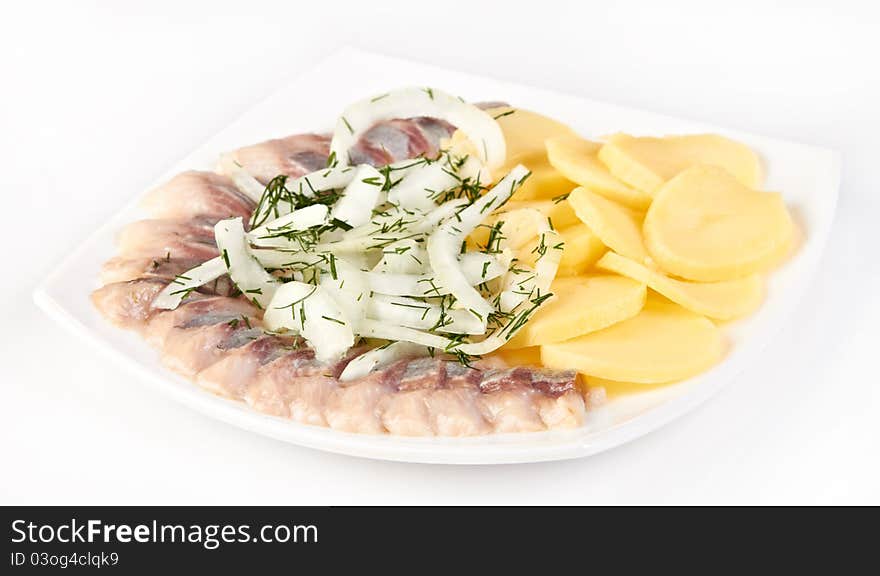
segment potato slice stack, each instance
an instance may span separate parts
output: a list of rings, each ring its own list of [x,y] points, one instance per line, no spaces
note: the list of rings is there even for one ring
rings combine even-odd
[[[718,135],[704,134],[656,138],[614,134],[601,143],[584,140],[559,122],[524,110],[505,108],[494,110],[507,140],[510,162],[522,162],[534,172],[531,181],[489,223],[503,220],[503,232],[516,248],[519,261],[533,263],[538,240],[534,225],[535,211],[548,218],[565,239],[563,262],[552,290],[555,296],[500,352],[510,362],[579,370],[590,385],[605,387],[611,394],[639,391],[691,377],[710,368],[724,356],[726,345],[720,322],[736,319],[755,311],[764,296],[762,276],[790,252],[795,227],[780,194],[762,191],[762,166],[756,154],[745,145]],[[483,228],[470,241],[485,242]]]

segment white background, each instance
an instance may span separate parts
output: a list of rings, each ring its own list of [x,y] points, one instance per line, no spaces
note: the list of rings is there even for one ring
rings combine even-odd
[[[5,328],[0,335],[0,448],[0,504],[125,504],[696,503],[880,503],[880,225],[880,141],[877,19],[862,2],[595,2],[507,2],[483,8],[476,2],[407,2],[308,3],[16,2],[0,18],[0,196],[4,207],[0,293]],[[296,73],[344,43],[449,67],[837,149],[843,158],[840,204],[825,259],[794,320],[758,363],[698,411],[635,443],[588,459],[544,464],[488,467],[447,467],[385,463],[321,453],[262,438],[203,417],[161,397],[62,331],[30,302],[32,289],[65,253],[128,200],[119,191],[146,185],[170,165]]]

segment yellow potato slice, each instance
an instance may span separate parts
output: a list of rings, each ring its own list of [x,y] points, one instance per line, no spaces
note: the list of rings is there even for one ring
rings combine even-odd
[[[642,238],[642,215],[590,191],[582,186],[572,191],[568,198],[569,202],[577,215],[602,242],[611,249],[618,253],[643,263],[647,255]]]
[[[545,139],[563,136],[571,136],[575,134],[569,127],[551,118],[524,109],[507,107],[488,108],[488,113],[497,119],[505,138],[506,146],[506,162],[492,176],[495,181],[499,180],[518,164],[522,164],[532,171],[531,175],[513,197],[514,201],[522,201],[540,199],[548,199],[568,193],[575,185],[549,164],[544,143]],[[472,144],[462,132],[456,131],[444,147],[458,154],[472,154],[476,152]]]
[[[652,195],[667,181],[689,167],[704,164],[721,167],[729,172],[745,185],[751,188],[760,188],[762,184],[762,170],[760,160],[752,150],[743,144],[718,135],[704,134],[662,137],[635,137],[625,134],[616,134],[611,136],[598,152],[598,157],[614,176],[633,187]]]
[[[643,308],[647,291],[643,284],[617,275],[597,275],[563,278],[557,278],[550,288],[555,297],[538,311],[512,339],[505,345],[505,349],[513,349],[564,341],[605,328],[634,316]]]
[[[540,355],[540,349],[537,345],[533,347],[519,348],[514,349],[502,348],[495,352],[490,358],[497,356],[509,366],[513,367],[518,366],[541,366]]]
[[[585,375],[618,381],[651,384],[684,379],[706,370],[722,357],[725,346],[721,331],[709,320],[658,296],[650,295],[640,313],[634,317],[601,330],[565,342],[541,345],[542,364],[548,367],[562,369],[574,369]]]
[[[529,209],[536,210],[552,220],[553,226],[557,229],[561,229],[576,224],[580,222],[569,202],[566,200],[535,200],[531,201],[510,201],[496,211],[496,215],[523,209]]]
[[[533,156],[524,159],[521,163],[531,171],[531,175],[527,179],[511,198],[511,201],[549,200],[569,193],[576,185],[547,163],[546,159],[537,159]],[[504,176],[509,170],[499,171],[499,176]]]
[[[604,387],[607,398],[613,398],[660,389],[676,382],[655,383],[651,384],[628,382],[622,382],[593,377],[585,378],[587,389]]]
[[[469,246],[485,246],[489,236],[490,227],[499,221],[505,221],[502,229],[505,236],[515,249],[521,247],[528,242],[537,239],[537,229],[534,218],[529,211],[537,211],[552,222],[554,228],[561,229],[576,224],[580,222],[570,204],[566,200],[558,201],[547,200],[543,201],[510,201],[495,212],[480,226],[473,231],[469,238]]]
[[[544,148],[544,141],[549,138],[575,135],[574,131],[564,124],[551,118],[522,108],[504,107],[487,109],[487,113],[495,117],[505,137],[507,159],[505,165],[505,172],[517,164],[522,163],[528,165],[537,161],[547,161],[546,152]]]
[[[759,276],[754,274],[743,278],[719,282],[701,283],[678,280],[615,253],[607,252],[597,263],[598,267],[621,275],[642,283],[676,303],[694,312],[720,320],[727,320],[742,316],[754,311],[760,304],[763,294],[762,282]]]
[[[653,198],[645,192],[632,188],[612,175],[597,156],[600,144],[576,137],[566,136],[558,136],[545,141],[549,163],[568,179],[608,198],[635,209],[646,210]]]
[[[521,163],[532,169],[538,165],[546,163],[547,159],[544,141],[549,138],[576,135],[571,128],[551,118],[525,109],[504,106],[487,109],[486,112],[497,120],[505,139],[506,147],[506,162],[494,176],[497,181],[516,165]],[[456,131],[442,146],[456,154],[477,154],[475,146],[462,131]]]
[[[572,226],[558,230],[564,243],[562,257],[558,269],[557,276],[563,277],[568,276],[576,276],[582,274],[600,258],[607,250],[605,245],[584,223],[579,223]],[[531,265],[535,264],[539,239],[536,237],[517,252],[517,258],[521,261]]]
[[[646,216],[643,228],[645,244],[654,260],[667,272],[686,279],[709,282],[743,277],[770,268],[788,250],[793,233],[793,223],[780,194],[756,191],[744,186],[723,169],[702,165],[690,168],[671,180],[660,189]]]

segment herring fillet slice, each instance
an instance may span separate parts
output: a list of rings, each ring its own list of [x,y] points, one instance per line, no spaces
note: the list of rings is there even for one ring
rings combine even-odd
[[[215,227],[215,235],[218,247],[221,251],[221,255],[230,277],[245,296],[262,309],[266,308],[279,284],[277,280],[268,273],[256,259],[251,252],[244,229],[242,217],[219,221]]]
[[[330,145],[331,155],[342,162],[349,162],[349,152],[363,135],[375,124],[387,120],[426,116],[445,120],[466,134],[474,144],[482,161],[493,171],[502,166],[506,158],[506,143],[500,126],[488,113],[473,105],[436,89],[411,87],[402,89],[359,101],[347,107],[337,122]]]

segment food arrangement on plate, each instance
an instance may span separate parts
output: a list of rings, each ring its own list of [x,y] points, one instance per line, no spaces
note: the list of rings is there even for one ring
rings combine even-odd
[[[237,149],[219,158],[216,172],[183,172],[149,193],[144,204],[154,219],[130,223],[118,236],[118,255],[106,263],[92,301],[109,322],[137,331],[160,351],[164,364],[213,393],[243,402],[263,413],[348,432],[413,436],[462,436],[575,428],[610,394],[629,393],[690,378],[717,363],[726,352],[723,322],[745,316],[761,305],[764,275],[791,252],[795,227],[780,194],[763,191],[760,158],[744,144],[709,134],[650,137],[614,134],[593,143],[548,116],[498,103],[472,104],[432,88],[409,88],[369,97],[344,109],[332,134],[298,134]]]

